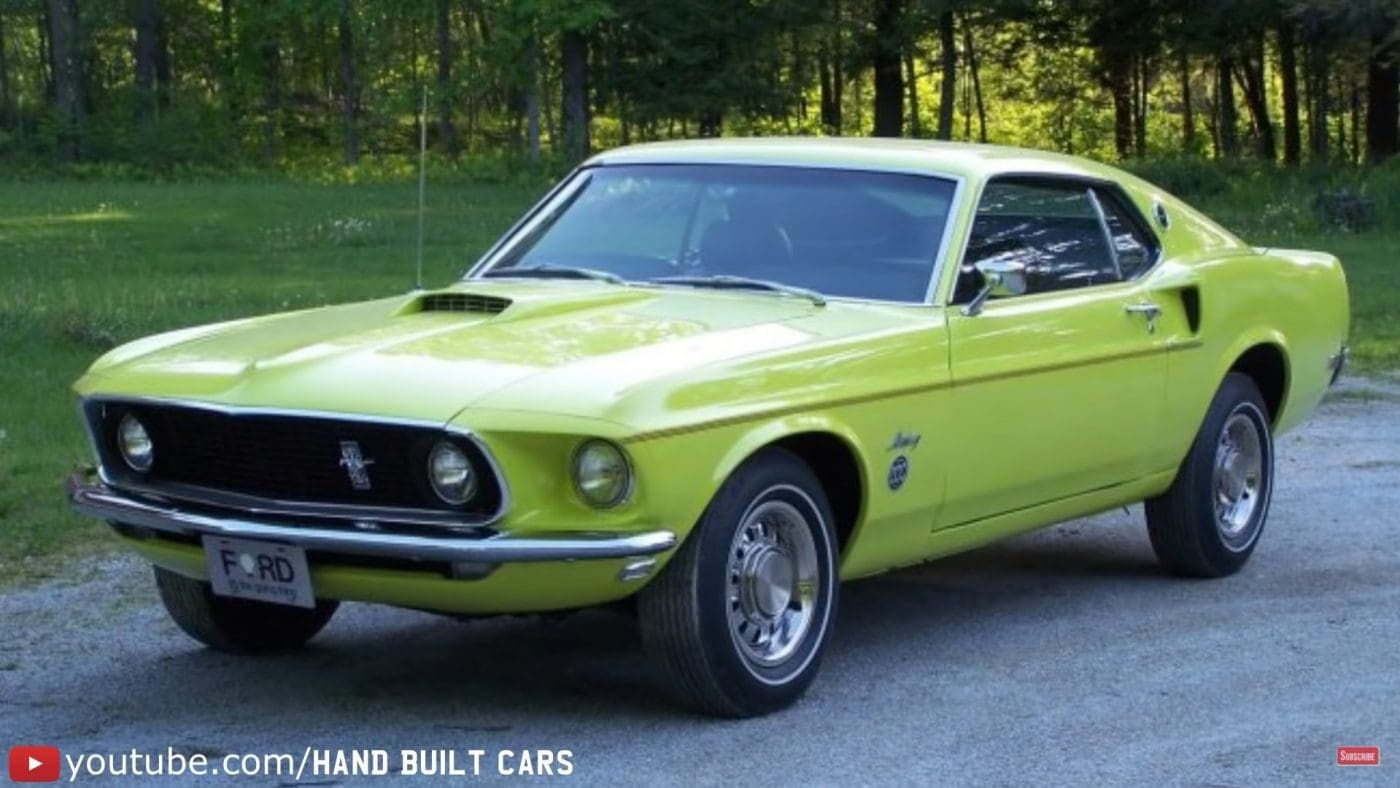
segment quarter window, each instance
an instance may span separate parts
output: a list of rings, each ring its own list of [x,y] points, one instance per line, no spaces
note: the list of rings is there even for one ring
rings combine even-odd
[[[1151,268],[1156,254],[1154,244],[1119,200],[1101,190],[1096,190],[1105,215],[1105,219],[1117,256],[1117,261],[1123,279],[1127,280],[1135,278]]]

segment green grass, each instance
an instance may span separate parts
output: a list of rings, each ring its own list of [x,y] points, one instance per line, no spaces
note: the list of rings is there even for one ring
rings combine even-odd
[[[60,559],[109,544],[101,525],[69,513],[61,492],[64,477],[89,460],[67,387],[96,356],[114,344],[157,331],[234,317],[370,297],[407,290],[413,279],[415,221],[414,184],[319,185],[289,182],[159,183],[43,180],[0,184],[0,582],[45,577],[62,571]],[[1247,204],[1221,194],[1201,205],[1254,244],[1323,249],[1340,255],[1346,264],[1353,298],[1353,348],[1358,369],[1400,368],[1400,267],[1392,256],[1400,231],[1380,231],[1354,236],[1320,234],[1307,223],[1290,221],[1308,210],[1285,192]],[[454,184],[430,189],[424,281],[430,284],[448,282],[484,249],[544,187]]]
[[[280,182],[158,183],[60,181],[0,184],[0,581],[45,577],[61,569],[55,559],[108,543],[102,525],[69,513],[62,494],[63,478],[89,460],[68,386],[94,358],[112,345],[161,330],[243,316],[378,296],[409,290],[414,276],[416,221],[415,184],[317,185]],[[458,275],[543,189],[534,187],[455,185],[430,189],[424,255],[425,283],[445,283]]]

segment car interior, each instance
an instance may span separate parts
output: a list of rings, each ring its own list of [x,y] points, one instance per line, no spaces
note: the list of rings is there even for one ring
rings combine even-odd
[[[847,297],[897,301],[918,301],[926,296],[933,262],[944,228],[943,217],[916,216],[885,200],[859,190],[805,189],[799,201],[791,199],[791,189],[780,195],[752,186],[725,197],[722,215],[703,228],[694,251],[697,273],[770,279]]]

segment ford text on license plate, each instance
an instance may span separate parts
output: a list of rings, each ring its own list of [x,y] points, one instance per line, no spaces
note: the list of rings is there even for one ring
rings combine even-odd
[[[304,550],[295,546],[205,535],[203,543],[208,571],[213,591],[219,595],[308,608],[316,606]]]

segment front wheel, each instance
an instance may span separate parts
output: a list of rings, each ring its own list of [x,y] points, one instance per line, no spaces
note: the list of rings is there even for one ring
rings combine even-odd
[[[694,530],[658,578],[640,592],[638,606],[643,643],[666,691],[684,706],[703,713],[729,717],[747,717],[775,711],[793,703],[812,682],[833,627],[837,603],[836,551],[831,508],[815,475],[801,459],[782,449],[766,449],[747,461],[723,484]]]
[[[1265,403],[1254,381],[1243,374],[1229,373],[1216,394],[1198,434],[1171,487],[1164,494],[1146,502],[1147,523],[1152,546],[1162,564],[1176,574],[1200,577],[1222,577],[1235,573],[1246,563],[1256,546],[1266,520],[1271,500],[1274,465],[1274,452]]]
[[[234,653],[249,654],[285,651],[302,646],[326,625],[338,607],[335,600],[317,600],[315,607],[310,609],[214,595],[210,583],[188,578],[160,567],[155,567],[155,578],[161,600],[173,620],[186,634],[214,649]]]

